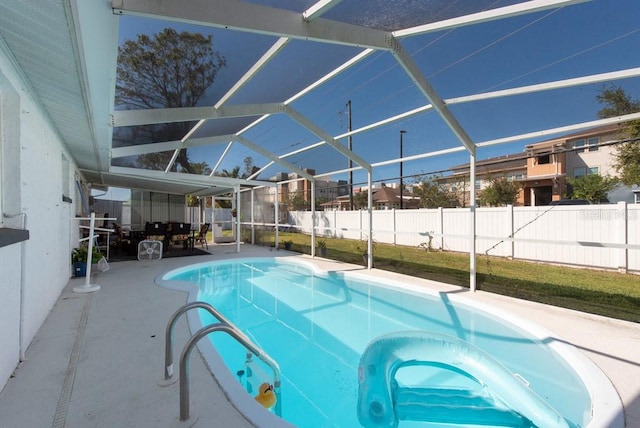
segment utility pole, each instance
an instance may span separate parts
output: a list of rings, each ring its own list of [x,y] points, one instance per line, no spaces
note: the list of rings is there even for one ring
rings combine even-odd
[[[402,159],[400,162],[400,209],[403,209],[403,164]],[[408,131],[404,130],[400,130],[400,158],[401,160],[403,156],[403,135]]]
[[[348,161],[349,175],[349,209],[353,211],[353,172],[352,170],[353,166],[353,162],[350,156]],[[348,122],[348,130],[349,134],[348,137],[348,150],[352,152],[352,135],[350,134],[352,130],[351,100],[349,100],[347,104]]]

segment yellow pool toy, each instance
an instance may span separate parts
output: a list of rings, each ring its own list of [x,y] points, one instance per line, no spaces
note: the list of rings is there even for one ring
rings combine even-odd
[[[258,395],[256,395],[255,400],[263,406],[268,409],[274,406],[276,402],[276,397],[271,384],[265,382],[260,385]]]

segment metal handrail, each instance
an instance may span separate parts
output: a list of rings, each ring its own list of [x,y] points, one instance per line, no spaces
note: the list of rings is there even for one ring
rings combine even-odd
[[[199,308],[206,310],[220,322],[203,327],[194,334],[186,344],[181,355],[179,371],[180,385],[180,422],[189,420],[189,405],[188,360],[191,352],[196,343],[203,337],[214,331],[224,331],[243,345],[247,350],[247,362],[254,355],[272,369],[274,376],[274,392],[276,396],[275,413],[280,417],[282,413],[280,390],[281,384],[281,373],[278,363],[256,345],[229,320],[209,303],[196,301],[184,305],[174,312],[170,318],[166,328],[165,339],[165,361],[164,380],[160,382],[161,387],[173,384],[176,380],[173,371],[173,330],[178,318],[183,314],[192,309]]]
[[[164,379],[160,382],[160,386],[167,386],[173,384],[177,380],[173,375],[173,330],[178,318],[183,314],[192,309],[201,308],[206,310],[219,321],[230,325],[234,325],[228,319],[208,303],[200,301],[195,301],[184,305],[174,312],[167,325],[165,335],[165,360]]]
[[[189,368],[189,358],[192,350],[199,340],[210,333],[217,331],[223,331],[230,335],[244,346],[272,369],[274,373],[274,393],[276,397],[275,411],[276,415],[281,416],[282,412],[281,397],[280,393],[281,381],[280,369],[277,363],[262,350],[253,343],[233,325],[225,322],[221,322],[206,326],[197,331],[189,340],[185,346],[181,355],[179,368],[180,374],[180,422],[188,421],[190,417],[189,390],[189,382],[188,378]]]

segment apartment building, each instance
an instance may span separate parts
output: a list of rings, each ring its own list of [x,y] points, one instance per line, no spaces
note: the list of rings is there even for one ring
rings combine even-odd
[[[289,173],[281,172],[269,180],[278,182],[287,181],[287,182],[278,184],[279,202],[285,204],[289,201],[290,195],[295,194],[301,195],[304,202],[310,202],[311,198],[311,182],[303,178],[296,173]],[[348,194],[348,184],[346,180],[333,181],[328,179],[317,179],[315,183],[315,190],[316,200],[320,200],[329,201]],[[304,169],[303,171],[311,175],[315,174],[315,169]]]
[[[620,125],[607,125],[565,135],[525,146],[523,153],[505,155],[476,162],[476,179],[474,185],[475,191],[481,191],[489,185],[492,179],[503,177],[521,183],[522,187],[515,204],[522,206],[532,206],[547,205],[554,201],[566,198],[570,190],[568,180],[574,178],[590,174],[613,175],[617,173],[613,165],[614,159],[615,144],[620,140]],[[461,206],[468,206],[470,186],[469,179],[469,163],[452,167],[450,175],[439,178],[438,182],[457,194]],[[629,195],[633,195],[629,189]]]
[[[613,165],[613,156],[615,149],[615,144],[619,139],[620,129],[618,125],[608,125],[566,135],[553,139],[525,146],[527,157],[526,177],[522,179],[523,189],[517,200],[525,206],[547,205],[551,202],[565,198],[570,189],[567,183],[569,179],[591,174],[616,176],[616,171]]]

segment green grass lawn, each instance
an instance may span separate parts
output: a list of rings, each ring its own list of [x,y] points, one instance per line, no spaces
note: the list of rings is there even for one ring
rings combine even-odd
[[[558,266],[539,263],[511,260],[497,257],[477,256],[476,261],[477,273],[476,280],[478,289],[490,292],[634,322],[640,322],[640,275]],[[469,255],[465,253],[434,251],[427,252],[426,249],[375,243],[374,262],[376,268],[465,287],[469,287]],[[362,241],[342,239],[322,238],[327,244],[327,258],[358,264],[363,263],[358,247],[364,246]],[[280,248],[286,240],[292,241],[292,251],[310,254],[310,236],[305,234],[280,232],[279,237]],[[273,233],[258,234],[258,244],[273,245]]]

